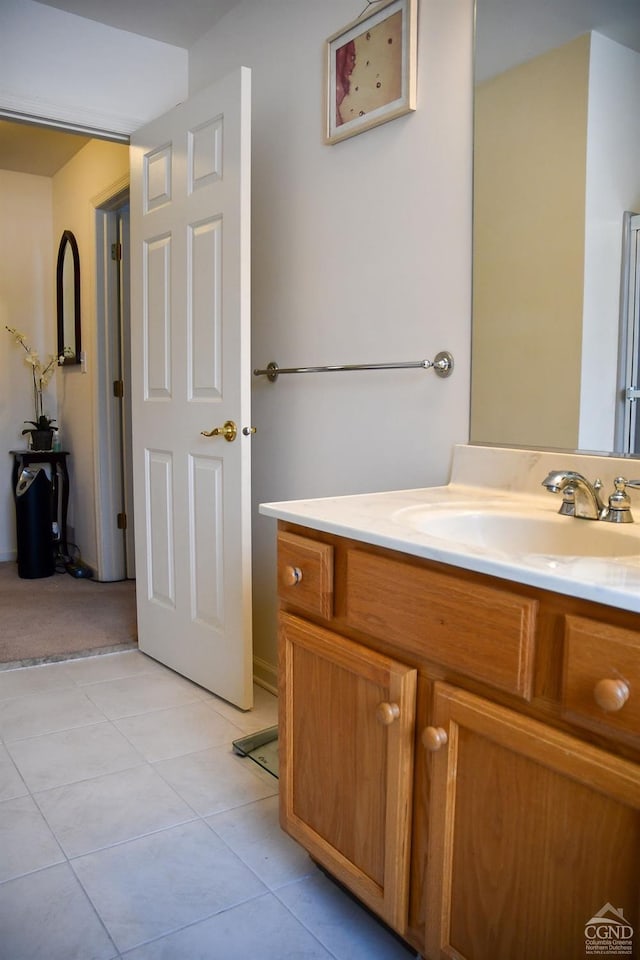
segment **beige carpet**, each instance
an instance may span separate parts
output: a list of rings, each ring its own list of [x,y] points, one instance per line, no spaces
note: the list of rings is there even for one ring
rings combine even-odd
[[[9,664],[35,663],[65,658],[116,646],[135,646],[137,637],[134,581],[102,583],[86,579],[76,579],[65,573],[35,580],[19,578],[15,562],[0,562],[0,669]]]

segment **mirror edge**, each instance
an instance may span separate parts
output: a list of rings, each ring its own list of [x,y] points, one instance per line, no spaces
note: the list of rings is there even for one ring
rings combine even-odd
[[[81,364],[81,340],[80,285],[80,272],[79,251],[76,239],[72,231],[64,230],[59,244],[56,275],[57,313],[57,338],[58,356],[62,355],[65,349],[64,336],[64,296],[63,279],[65,252],[68,243],[72,252],[74,272],[73,280],[74,298],[74,319],[75,351],[73,359],[66,360],[62,367]]]

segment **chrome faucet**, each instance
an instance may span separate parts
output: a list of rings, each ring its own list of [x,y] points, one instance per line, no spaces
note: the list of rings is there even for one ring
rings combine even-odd
[[[559,513],[584,519],[600,520],[607,519],[608,509],[603,503],[598,492],[602,486],[601,481],[597,479],[593,484],[582,475],[570,470],[550,472],[541,484],[552,493],[563,493],[563,501]]]

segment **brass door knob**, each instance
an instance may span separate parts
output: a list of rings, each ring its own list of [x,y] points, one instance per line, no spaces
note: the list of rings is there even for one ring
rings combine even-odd
[[[599,707],[605,711],[610,712],[615,712],[621,710],[629,698],[630,692],[628,684],[623,679],[604,678],[597,683],[594,688],[594,698]]]
[[[232,420],[227,420],[222,427],[216,427],[209,431],[201,431],[201,435],[207,437],[212,437],[223,436],[226,441],[230,442],[234,441],[237,435],[237,425]]]
[[[421,738],[423,746],[430,752],[435,752],[441,749],[448,741],[448,736],[446,731],[442,728],[438,727],[428,726],[423,732]]]

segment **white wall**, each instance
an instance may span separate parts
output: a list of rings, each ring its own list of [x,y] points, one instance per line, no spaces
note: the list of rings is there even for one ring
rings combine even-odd
[[[186,94],[188,54],[186,50],[94,22],[30,0],[3,0],[0,4],[0,109],[89,126],[110,132],[127,134],[182,100]]]
[[[307,375],[254,383],[254,502],[436,484],[447,480],[452,444],[468,438],[470,305],[472,55],[473,7],[471,0],[422,0],[419,12],[418,111],[331,147],[322,143],[324,40],[360,12],[348,1],[244,0],[190,50],[190,91],[195,91],[242,63],[253,70],[253,366],[264,366],[273,359],[281,366],[432,358],[441,348],[450,350],[457,361],[453,377],[444,381],[425,371]],[[254,523],[255,654],[257,672],[273,679],[275,666],[275,525],[255,512]]]
[[[614,431],[616,400],[622,228],[623,213],[628,210],[640,213],[640,113],[638,109],[638,91],[640,87],[640,54],[593,32],[591,39],[591,52],[589,76],[589,108],[587,134],[587,176],[586,191],[583,347],[581,385],[579,449],[609,451],[614,449]]]
[[[25,421],[34,418],[34,401],[30,368],[24,362],[25,352],[5,330],[5,326],[13,327],[25,334],[28,344],[43,357],[58,351],[55,318],[55,262],[53,250],[51,180],[47,178],[0,170],[0,338],[0,451],[4,452],[0,473],[0,561],[16,558],[15,515],[11,484],[12,459],[7,455],[10,449],[26,449],[25,439],[20,435]],[[56,417],[56,383],[55,378],[44,392],[44,409],[49,416]]]

